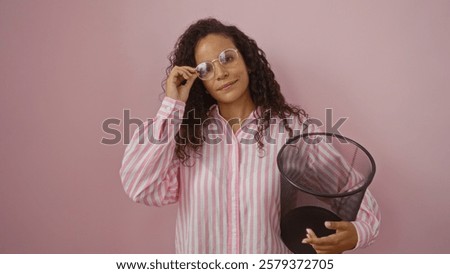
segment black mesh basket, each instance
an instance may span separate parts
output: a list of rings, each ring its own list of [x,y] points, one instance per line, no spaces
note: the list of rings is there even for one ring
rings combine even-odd
[[[288,248],[294,253],[317,253],[309,244],[302,244],[301,240],[306,236],[306,228],[311,228],[319,238],[336,232],[328,229],[324,225],[324,221],[353,221],[356,217],[366,190],[375,175],[375,161],[368,151],[355,141],[340,135],[329,133],[308,133],[291,138],[281,149],[277,158],[278,167],[281,174],[281,237]]]

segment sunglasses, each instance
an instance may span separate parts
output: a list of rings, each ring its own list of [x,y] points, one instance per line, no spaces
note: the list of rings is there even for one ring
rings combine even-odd
[[[239,55],[238,56],[238,51],[237,49],[229,48],[230,49],[226,49],[219,54],[218,58],[215,59],[211,61],[206,61],[199,64],[197,66],[195,69],[197,73],[199,78],[202,80],[209,80],[213,78],[215,73],[214,70],[214,62],[217,61],[225,68],[233,67],[237,62]]]

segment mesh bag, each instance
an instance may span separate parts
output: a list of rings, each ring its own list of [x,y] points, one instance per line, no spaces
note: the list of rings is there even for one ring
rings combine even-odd
[[[375,175],[375,163],[373,158],[367,150],[355,141],[340,135],[329,133],[308,133],[291,138],[281,149],[277,158],[277,163],[281,176],[281,237],[288,248],[294,253],[317,253],[309,244],[302,244],[301,240],[306,236],[306,228],[311,228],[319,238],[336,232],[328,229],[324,225],[324,221],[353,221],[356,217],[366,190]]]

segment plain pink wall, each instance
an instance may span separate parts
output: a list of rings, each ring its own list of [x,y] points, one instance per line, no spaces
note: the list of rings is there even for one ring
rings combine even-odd
[[[105,119],[122,117],[123,109],[130,109],[132,116],[144,119],[154,116],[160,104],[161,82],[170,52],[176,39],[192,21],[212,15],[238,26],[256,40],[265,51],[287,98],[306,108],[311,115],[323,119],[327,108],[333,108],[335,118],[350,117],[341,132],[359,141],[371,151],[378,163],[378,172],[371,188],[382,209],[382,227],[378,242],[360,253],[449,253],[450,199],[448,124],[450,92],[448,76],[450,69],[450,1],[361,1],[236,1],[136,1],[103,0],[89,1],[0,1],[0,121],[1,131],[0,152],[0,253],[174,253],[174,231],[176,207],[152,208],[132,203],[123,192],[118,173],[125,145],[101,145],[100,140],[112,136],[103,132],[101,126]]]

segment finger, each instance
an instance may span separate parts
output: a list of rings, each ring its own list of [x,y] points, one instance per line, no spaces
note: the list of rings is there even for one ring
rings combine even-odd
[[[183,78],[188,81],[192,81],[196,79],[198,75],[196,73],[192,73],[187,70],[183,70],[182,73],[181,72]]]
[[[305,237],[302,241],[302,243],[306,244],[310,244],[314,239],[317,239],[317,237],[315,233],[312,229],[308,228],[306,230],[307,234],[306,232],[306,239]]]
[[[194,81],[197,77],[196,75],[192,77],[187,80],[186,81],[184,84],[185,87],[190,90],[194,83]]]
[[[196,73],[196,69],[193,67],[187,66],[183,66],[182,68],[187,70],[191,73]]]
[[[175,77],[182,77],[188,79],[186,78],[190,78],[191,74],[192,75],[197,73],[190,72],[188,69],[181,67],[176,66],[172,69],[171,74]]]
[[[317,238],[316,234],[315,233],[312,229],[308,228],[306,229],[307,235],[307,236],[310,235],[308,236],[312,236],[307,238]]]
[[[187,74],[186,72],[181,71],[177,71],[172,79],[173,79],[172,82],[178,87],[182,85],[186,85],[186,83],[191,83],[196,77],[197,76]]]
[[[176,75],[180,77],[182,77],[187,80],[188,78],[189,80],[189,73],[188,71],[181,68],[180,68],[176,71]]]
[[[331,250],[327,250],[319,249],[315,251],[318,253],[316,254],[333,254],[335,253]]]
[[[192,72],[195,72],[195,67],[187,66],[174,66],[175,69],[175,67],[177,68],[184,69],[188,70]]]
[[[337,238],[336,234],[333,234],[328,236],[319,238],[309,238],[307,242],[310,244],[320,246],[332,246],[336,244],[337,242]]]
[[[186,74],[182,72],[177,74],[177,78],[183,82],[184,82],[189,79],[188,75],[186,75]]]
[[[189,75],[196,75],[197,73],[195,69],[190,67],[184,66],[186,67],[180,67],[179,69]]]
[[[347,226],[348,222],[342,221],[337,222],[335,221],[326,221],[325,223],[325,227],[327,227],[329,229],[336,230],[341,229],[345,229]]]
[[[169,77],[171,82],[177,83],[181,81],[181,78],[185,79],[184,78],[183,71],[177,67],[174,67],[170,73]]]
[[[343,252],[343,251],[338,249],[335,247],[324,248],[320,247],[316,247],[315,249],[318,254],[342,254]]]
[[[189,71],[188,71],[185,73],[189,76],[189,80],[195,80],[198,76],[199,75],[195,72],[193,73]]]
[[[184,87],[185,90],[189,90],[191,89],[193,85],[195,80],[196,80],[197,76],[195,73],[194,75],[192,75],[182,83]]]
[[[311,243],[311,247],[313,247],[317,254],[329,254],[336,253],[336,247],[334,246],[323,246],[312,244]]]
[[[336,246],[325,246],[315,245],[311,245],[315,250],[319,252],[319,251],[323,253],[326,252],[330,253],[331,252],[335,252]]]
[[[183,78],[188,81],[191,82],[192,82],[198,77],[197,73],[192,73],[186,70],[184,70],[183,73]]]
[[[326,250],[325,252],[323,249],[321,249],[314,245],[312,245],[312,246],[318,255],[319,254],[325,254]]]

